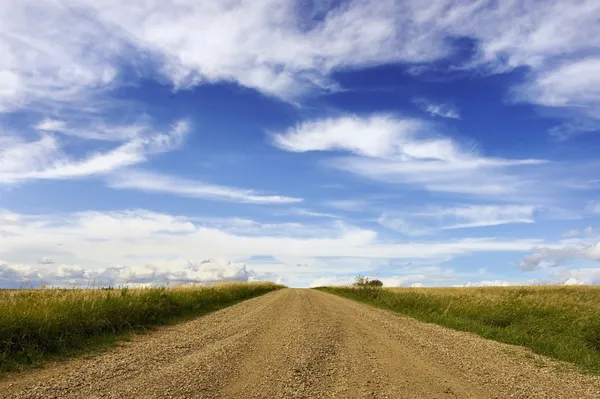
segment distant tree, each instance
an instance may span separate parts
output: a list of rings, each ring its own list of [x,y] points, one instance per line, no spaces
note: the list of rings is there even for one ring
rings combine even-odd
[[[379,280],[377,279],[371,280],[367,277],[360,275],[359,275],[355,277],[355,281],[353,285],[356,287],[382,287],[383,283]]]
[[[382,281],[381,281],[377,279],[373,279],[375,280],[371,280],[367,281],[366,285],[370,287],[382,287],[383,285]]]

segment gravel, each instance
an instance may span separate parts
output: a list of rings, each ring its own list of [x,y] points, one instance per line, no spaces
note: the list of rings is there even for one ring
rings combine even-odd
[[[114,349],[99,355],[49,365],[45,369],[10,375],[0,381],[0,398],[596,398],[600,397],[600,377],[580,374],[571,366],[536,355],[526,349],[483,339],[474,335],[424,323],[315,290],[286,289],[261,296],[183,324],[162,328],[155,332],[138,336]]]

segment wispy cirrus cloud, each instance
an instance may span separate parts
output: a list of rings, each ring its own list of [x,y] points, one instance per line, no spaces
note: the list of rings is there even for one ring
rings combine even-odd
[[[127,170],[109,176],[107,180],[109,187],[117,189],[124,189],[137,190],[147,192],[162,193],[194,198],[199,198],[244,203],[267,204],[285,204],[298,203],[304,201],[300,198],[262,194],[253,190],[223,186],[156,173],[155,172]]]
[[[87,123],[80,123],[75,125],[64,120],[49,118],[45,118],[33,126],[35,130],[46,133],[50,133],[76,137],[88,140],[108,141],[121,142],[137,138],[148,136],[152,136],[152,127],[148,121],[140,121],[136,123],[128,124],[108,124],[102,120],[93,120]],[[189,122],[183,121],[179,121],[181,132],[188,128]]]
[[[473,56],[452,67],[478,69],[490,73],[502,72],[522,66],[530,67],[532,84],[525,86],[527,100],[543,104],[558,96],[538,97],[538,91],[568,93],[575,102],[598,88],[594,79],[583,91],[576,90],[578,82],[572,79],[554,80],[552,76],[569,76],[569,68],[588,71],[594,66],[587,59],[599,45],[600,24],[594,17],[600,10],[596,0],[584,0],[568,4],[560,0],[547,1],[542,8],[537,1],[522,2],[464,1],[439,0],[426,3],[415,0],[373,2],[354,0],[336,6],[317,2],[300,7],[293,1],[240,1],[216,4],[210,0],[155,3],[145,2],[126,9],[116,0],[70,0],[60,4],[49,2],[38,4],[28,0],[14,4],[1,15],[2,37],[0,48],[0,108],[6,109],[48,97],[62,100],[97,91],[118,83],[124,65],[139,64],[135,59],[124,60],[124,54],[150,54],[153,63],[138,69],[140,74],[160,75],[179,87],[193,86],[205,82],[232,81],[284,99],[292,99],[310,90],[336,88],[330,72],[393,63],[404,63],[426,69],[428,63],[447,58],[458,51],[452,40],[457,37],[472,39],[474,47]],[[38,12],[30,12],[33,4]],[[571,66],[584,62],[588,65]]]
[[[456,141],[449,137],[431,134],[431,127],[423,121],[379,114],[368,116],[347,116],[303,122],[285,131],[271,135],[273,144],[286,151],[299,152],[319,151],[324,152],[344,152],[354,154],[349,156],[335,156],[326,161],[329,166],[369,178],[391,183],[408,184],[432,191],[484,196],[503,194],[512,195],[526,189],[531,183],[524,175],[511,172],[527,167],[543,164],[547,161],[536,159],[515,159],[486,157],[477,153],[474,149],[459,145]]]
[[[103,174],[125,167],[145,162],[151,155],[173,150],[181,146],[190,129],[189,123],[185,121],[177,121],[170,130],[163,133],[151,131],[149,127],[144,129],[146,134],[134,137],[110,150],[100,151],[81,157],[65,154],[61,140],[54,134],[42,133],[38,140],[27,141],[17,136],[5,137],[3,141],[5,145],[0,149],[0,179],[4,185],[32,180],[63,179],[75,178]]]
[[[461,119],[460,114],[457,108],[452,105],[430,101],[423,98],[417,98],[412,101],[420,108],[432,116],[436,117],[440,117],[454,119]]]
[[[410,236],[431,234],[441,230],[451,230],[493,226],[518,223],[533,223],[535,207],[520,205],[473,205],[469,206],[434,208],[409,212],[395,212],[382,214],[378,220],[381,225]]]
[[[290,211],[291,214],[302,216],[313,217],[318,218],[341,219],[344,217],[335,214],[323,212],[316,211],[308,209],[302,208],[295,208]]]

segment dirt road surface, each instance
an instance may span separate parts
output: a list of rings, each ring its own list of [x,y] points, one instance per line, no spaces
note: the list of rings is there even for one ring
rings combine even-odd
[[[139,336],[106,353],[51,365],[44,369],[9,376],[0,380],[0,398],[11,398],[600,398],[600,377],[582,375],[571,368],[536,355],[525,349],[482,339],[476,336],[417,321],[319,291],[286,289],[262,296],[186,323],[160,329],[150,334]]]

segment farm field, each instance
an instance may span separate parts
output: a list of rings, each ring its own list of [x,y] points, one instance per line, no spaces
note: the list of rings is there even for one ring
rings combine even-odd
[[[0,381],[0,397],[5,398],[362,398],[368,397],[383,398],[597,398],[600,393],[600,377],[579,372],[575,366],[538,355],[523,347],[509,345],[467,333],[420,321],[319,290],[297,289],[280,289],[180,324],[162,327],[149,334],[137,335],[113,349],[94,356],[78,357],[66,362],[50,364],[44,369],[9,374]]]
[[[129,333],[144,331],[157,325],[172,323],[187,317],[198,316],[282,287],[269,283],[231,283],[212,286],[184,286],[168,288],[72,289],[0,290],[0,372],[19,370],[25,367],[40,365],[46,358],[58,358],[88,350],[94,350],[112,345],[118,340],[128,338]]]
[[[483,337],[530,348],[537,353],[576,364],[584,372],[600,374],[600,286],[528,286],[524,287],[413,288],[388,288],[324,287],[320,290],[353,299],[407,315],[423,321],[435,323],[463,331],[473,332]]]

